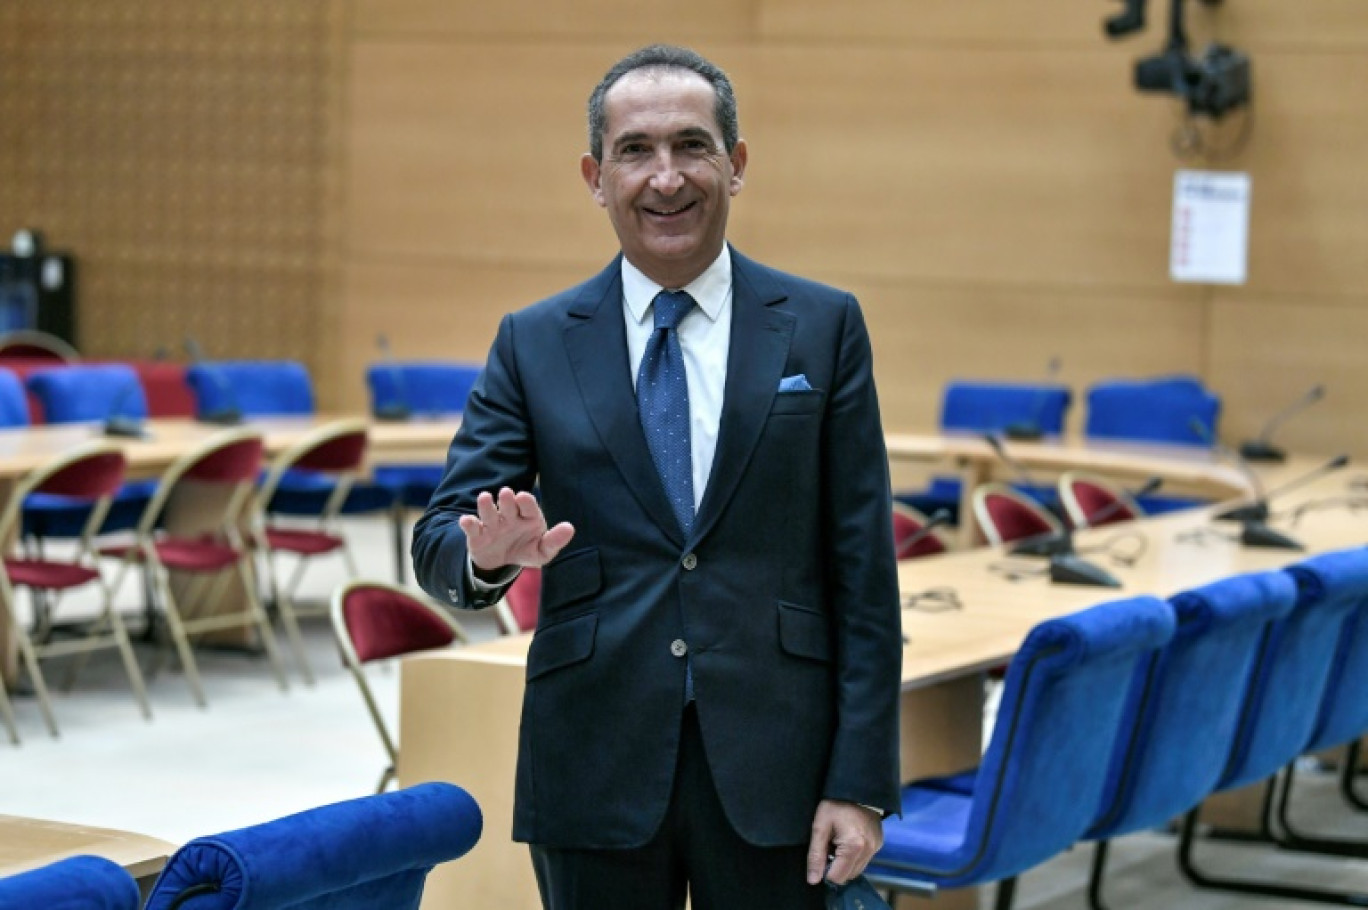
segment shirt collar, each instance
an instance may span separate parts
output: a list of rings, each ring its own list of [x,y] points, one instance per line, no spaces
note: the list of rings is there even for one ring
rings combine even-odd
[[[729,246],[726,242],[716,260],[695,279],[681,290],[687,291],[711,322],[717,320],[731,290],[732,266]],[[621,263],[624,302],[632,318],[640,324],[645,321],[648,308],[663,287],[646,276],[623,256]]]

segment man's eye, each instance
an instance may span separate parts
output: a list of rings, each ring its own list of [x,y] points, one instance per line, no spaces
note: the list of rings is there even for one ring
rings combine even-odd
[[[619,149],[619,155],[626,157],[642,155],[647,151],[647,147],[642,144],[636,143],[624,144]]]

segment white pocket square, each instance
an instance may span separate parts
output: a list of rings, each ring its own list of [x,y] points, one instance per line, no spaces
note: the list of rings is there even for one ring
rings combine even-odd
[[[782,393],[786,392],[809,391],[813,389],[806,378],[805,374],[798,374],[782,378],[779,383],[778,392]]]

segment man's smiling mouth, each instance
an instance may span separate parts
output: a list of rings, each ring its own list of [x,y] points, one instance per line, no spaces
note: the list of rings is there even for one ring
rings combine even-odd
[[[682,206],[670,209],[663,209],[647,207],[643,207],[647,213],[655,216],[666,217],[677,215],[689,210],[697,204],[696,202],[690,202]]]

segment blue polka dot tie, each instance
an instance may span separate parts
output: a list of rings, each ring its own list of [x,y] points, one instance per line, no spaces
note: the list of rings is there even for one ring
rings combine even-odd
[[[640,418],[650,452],[680,526],[687,538],[694,518],[694,496],[692,471],[689,400],[685,366],[677,331],[678,325],[695,304],[691,296],[684,291],[661,291],[654,300],[655,329],[646,346],[638,372],[637,395]]]

